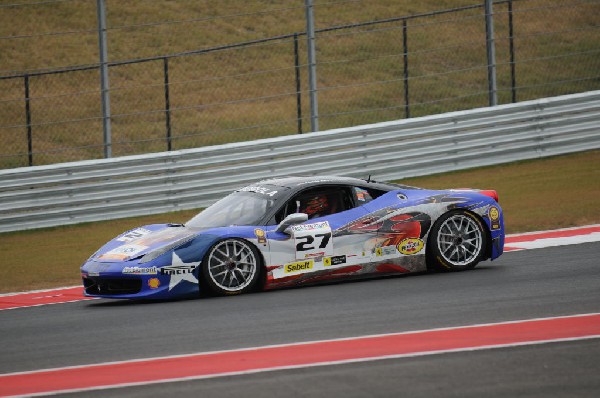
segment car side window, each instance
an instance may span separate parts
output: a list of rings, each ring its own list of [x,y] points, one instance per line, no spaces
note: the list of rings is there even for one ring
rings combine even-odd
[[[354,202],[350,194],[351,190],[346,187],[318,187],[303,191],[293,197],[289,200],[284,208],[278,212],[274,219],[276,223],[281,222],[287,215],[298,212],[308,214],[309,219],[326,216],[354,208]]]
[[[370,187],[354,187],[355,199],[358,203],[359,206],[370,201],[376,199],[381,196],[387,192]]]
[[[372,196],[368,190],[360,187],[353,187],[353,191],[354,197],[355,202],[360,205],[367,203],[373,200]]]

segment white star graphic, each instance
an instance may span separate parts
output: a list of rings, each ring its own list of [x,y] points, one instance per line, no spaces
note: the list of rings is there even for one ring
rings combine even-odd
[[[170,275],[169,291],[173,289],[177,285],[184,280],[193,283],[198,283],[198,280],[191,271],[179,274],[174,274]],[[173,251],[172,262],[171,266],[179,266],[188,267],[192,270],[196,268],[200,264],[200,260],[199,262],[184,263],[177,254]]]

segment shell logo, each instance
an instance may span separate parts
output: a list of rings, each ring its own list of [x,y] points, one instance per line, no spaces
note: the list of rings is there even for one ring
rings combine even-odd
[[[151,289],[155,289],[159,287],[160,285],[160,280],[157,278],[152,278],[148,280],[148,285]]]
[[[401,253],[405,255],[411,255],[415,254],[419,252],[423,249],[424,245],[423,240],[415,238],[407,238],[398,243],[397,250]]]

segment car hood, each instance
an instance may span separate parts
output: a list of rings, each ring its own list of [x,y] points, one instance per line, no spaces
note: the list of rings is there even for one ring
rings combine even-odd
[[[182,225],[164,224],[155,224],[153,225],[148,225],[125,232],[109,242],[91,256],[91,260],[101,262],[121,262],[139,258],[152,251],[178,242],[185,243],[185,241],[191,240],[199,234],[199,230],[193,230]]]

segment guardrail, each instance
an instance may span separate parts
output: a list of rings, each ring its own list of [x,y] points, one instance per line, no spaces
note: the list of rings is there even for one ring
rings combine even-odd
[[[288,175],[338,175],[364,177],[370,174],[376,180],[390,180],[587,150],[600,147],[600,90],[584,93],[478,109],[327,131],[162,153],[13,169],[0,170],[0,232],[55,226],[204,207],[236,188],[264,178]]]

